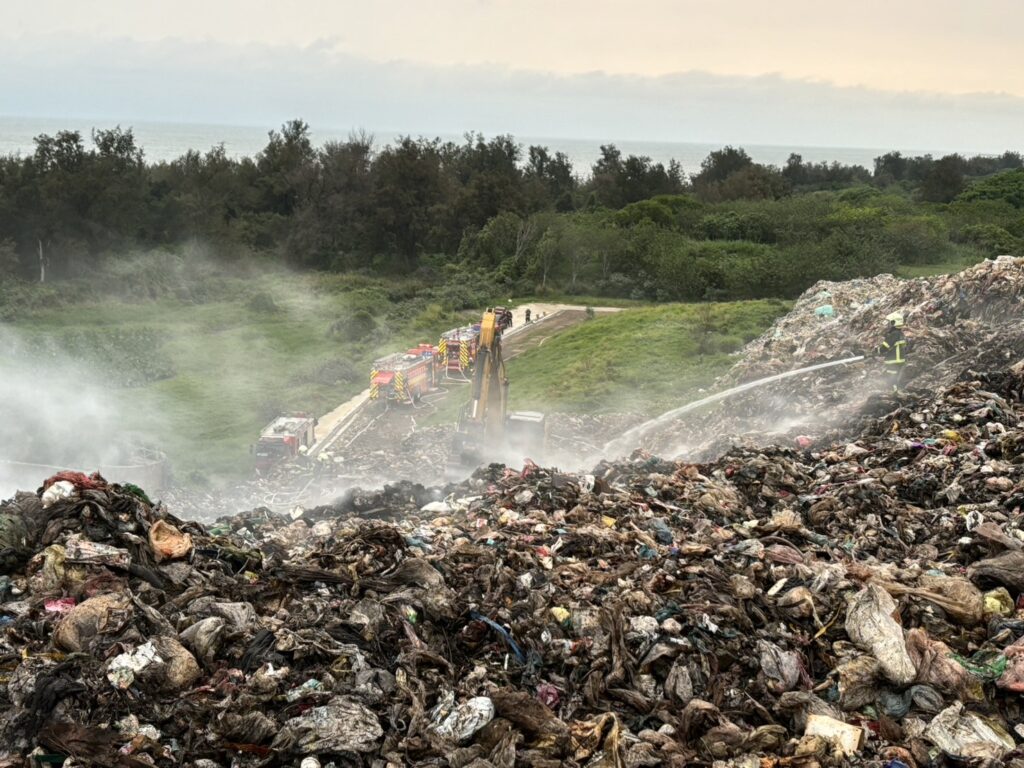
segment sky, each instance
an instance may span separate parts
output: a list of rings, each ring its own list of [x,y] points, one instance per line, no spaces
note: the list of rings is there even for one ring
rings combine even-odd
[[[295,116],[334,127],[453,133],[474,130],[548,136],[613,136],[632,139],[877,146],[894,145],[994,151],[1014,147],[1024,121],[1024,67],[1018,66],[1019,31],[1024,25],[1024,3],[1014,0],[867,0],[851,3],[798,0],[555,0],[393,0],[357,3],[346,0],[148,0],[4,0],[5,18],[0,30],[0,115],[70,116],[232,124],[277,123]]]

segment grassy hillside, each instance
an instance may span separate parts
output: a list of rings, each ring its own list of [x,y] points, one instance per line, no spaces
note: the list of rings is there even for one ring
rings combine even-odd
[[[411,300],[394,302],[379,285],[355,287],[340,279],[276,274],[234,281],[216,297],[199,304],[168,297],[150,301],[100,299],[36,309],[4,327],[18,336],[24,349],[21,364],[40,366],[39,385],[45,389],[48,376],[69,377],[65,363],[84,363],[100,384],[82,394],[83,401],[102,399],[116,411],[122,428],[145,434],[169,453],[176,475],[199,483],[250,471],[249,447],[267,421],[282,410],[305,410],[321,415],[365,387],[371,361],[377,356],[423,341],[436,341],[438,334],[470,317],[466,312],[445,311],[439,304]]]
[[[614,410],[648,411],[673,404],[711,382],[734,362],[732,353],[764,331],[775,318],[789,310],[789,302],[768,300],[706,304],[677,304],[625,310],[615,314],[593,318],[520,355],[509,363],[511,406],[520,409],[545,409],[565,411]]]
[[[792,303],[775,300],[697,304],[677,304],[629,308],[617,313],[595,317],[552,337],[508,362],[511,408],[519,410],[539,410],[547,412],[585,412],[620,411],[655,414],[689,399],[732,365],[735,353],[743,344],[761,334],[775,318],[787,312]],[[456,388],[429,419],[431,425],[454,420],[468,393]]]

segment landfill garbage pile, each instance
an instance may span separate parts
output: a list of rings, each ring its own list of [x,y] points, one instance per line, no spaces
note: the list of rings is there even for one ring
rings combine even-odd
[[[891,313],[901,312],[912,348],[911,357],[937,362],[962,353],[973,354],[991,330],[1024,318],[1024,257],[1000,256],[954,274],[904,280],[888,275],[839,282],[819,281],[802,295],[788,314],[776,321],[769,330],[742,349],[743,360],[730,371],[729,380],[745,381],[818,362],[869,353],[879,342]]]
[[[333,449],[321,457],[324,467],[317,472],[319,478],[345,479],[369,486],[379,486],[398,478],[429,485],[444,484],[452,461],[451,448],[455,432],[453,423],[430,427],[417,427],[401,437],[367,430],[340,449]],[[621,433],[625,426],[636,420],[636,415],[620,414],[575,414],[553,413],[548,415],[549,433],[547,445],[543,455],[534,457],[544,464],[581,469],[597,460],[581,461],[582,457],[596,457],[605,441]]]
[[[907,361],[901,387],[912,391],[947,387],[967,365],[983,370],[1007,366],[1024,355],[1024,259],[1004,256],[978,264],[954,275],[902,280],[887,275],[841,282],[818,282],[796,302],[794,309],[742,350],[741,359],[717,385],[719,390],[791,370],[861,355],[865,360],[796,376],[753,389],[655,428],[639,442],[645,449],[658,454],[707,461],[732,445],[760,446],[777,442],[802,444],[820,439],[853,418],[876,397],[889,395],[893,383],[874,351],[882,339],[890,313],[902,312],[908,344]]]
[[[298,505],[310,507],[335,499],[353,487],[380,487],[399,478],[415,483],[436,486],[449,482],[450,452],[455,430],[454,424],[417,428],[405,436],[394,437],[366,431],[347,442],[320,453],[316,458],[307,457],[277,466],[268,475],[217,490],[205,490],[184,486],[174,487],[164,495],[164,501],[180,516],[190,520],[211,521],[220,515],[261,507],[280,512],[288,512]],[[575,469],[586,468],[598,460],[601,445],[637,420],[636,414],[559,414],[549,415],[550,426],[547,449],[543,457],[535,457],[544,464]]]
[[[732,451],[708,464],[665,461],[640,453],[623,462],[602,462],[589,474],[565,474],[528,465],[521,472],[494,465],[442,491],[409,484],[347,495],[337,503],[284,515],[258,509],[205,525],[181,520],[138,488],[107,484],[102,477],[65,473],[0,505],[0,766],[307,766],[682,766],[690,764],[743,767],[1024,765],[1024,367],[978,374],[865,419],[858,432],[831,446]]]

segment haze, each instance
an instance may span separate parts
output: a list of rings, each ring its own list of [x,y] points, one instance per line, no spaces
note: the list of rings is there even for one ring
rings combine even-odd
[[[286,3],[233,0],[163,2],[46,0],[11,4],[0,38],[0,115],[272,125],[297,115],[325,127],[432,133],[474,130],[544,136],[859,146],[905,146],[993,152],[1014,146],[1024,114],[1024,70],[1016,64],[1024,6],[1011,0],[820,3],[802,0],[702,2],[691,0],[642,0],[634,2],[442,0],[426,3],[399,0],[385,4],[308,0]]]

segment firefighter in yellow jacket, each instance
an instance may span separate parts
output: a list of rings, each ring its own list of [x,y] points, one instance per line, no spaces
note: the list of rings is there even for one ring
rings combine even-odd
[[[902,313],[894,312],[887,316],[888,326],[883,340],[877,349],[878,354],[884,357],[885,372],[892,378],[894,392],[898,391],[906,363],[907,340],[902,330],[904,323]]]

